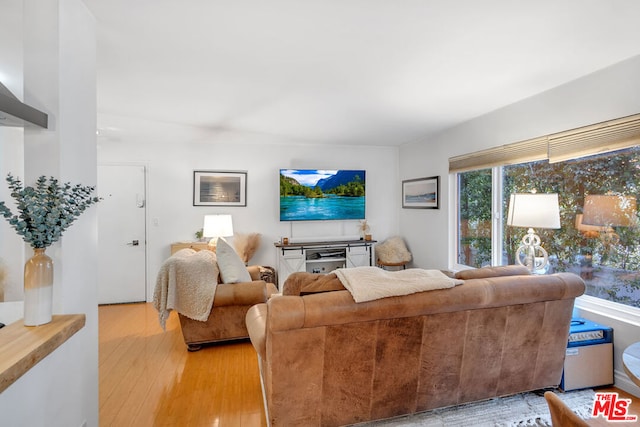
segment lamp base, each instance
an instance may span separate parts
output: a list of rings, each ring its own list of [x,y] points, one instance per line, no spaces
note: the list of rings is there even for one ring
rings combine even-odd
[[[535,271],[544,269],[548,264],[548,254],[546,250],[540,246],[541,241],[539,236],[535,233],[533,229],[529,227],[527,234],[522,239],[522,244],[516,252],[516,262],[528,268],[531,273],[534,273]]]
[[[217,251],[216,250],[217,244],[219,237],[215,237],[211,239],[210,239],[208,243],[208,249],[213,252]]]
[[[612,227],[604,227],[600,233],[600,238],[605,246],[614,245],[618,244],[620,241],[620,236],[615,231]]]

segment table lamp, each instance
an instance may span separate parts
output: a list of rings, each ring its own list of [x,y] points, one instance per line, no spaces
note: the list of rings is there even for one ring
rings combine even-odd
[[[594,226],[599,227],[600,234],[603,241],[616,244],[619,240],[619,237],[612,227],[617,226],[628,227],[635,224],[636,220],[636,199],[634,196],[614,195],[586,195],[584,204],[581,225]]]
[[[227,214],[218,214],[216,215],[205,215],[203,229],[203,237],[211,238],[209,245],[214,251],[219,237],[228,237],[233,236],[232,216]]]
[[[531,272],[542,269],[548,264],[548,254],[545,249],[540,246],[541,241],[539,236],[535,233],[534,228],[559,229],[560,225],[558,194],[515,193],[511,195],[508,210],[507,226],[528,228],[527,234],[522,239],[522,244],[516,252],[516,260],[518,264],[526,266]],[[537,253],[543,255],[537,257]]]

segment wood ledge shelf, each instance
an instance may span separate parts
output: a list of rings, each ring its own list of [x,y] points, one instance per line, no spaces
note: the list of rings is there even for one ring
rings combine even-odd
[[[22,320],[17,321],[5,327],[0,330],[0,394],[30,369],[55,350],[77,332],[85,326],[86,318],[84,314],[71,314],[69,315],[54,315],[50,323],[32,327],[25,327]]]

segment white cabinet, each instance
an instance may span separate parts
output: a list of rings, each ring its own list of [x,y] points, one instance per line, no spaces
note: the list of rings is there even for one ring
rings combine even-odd
[[[355,240],[351,241],[313,242],[281,244],[275,243],[277,254],[277,264],[278,288],[280,289],[290,274],[295,272],[328,273],[338,268],[365,266],[372,266],[373,257],[373,244],[377,241],[369,240]]]
[[[347,247],[346,254],[346,267],[371,266],[372,264],[372,260],[373,258],[371,253],[374,246],[369,245],[367,246],[351,246]]]
[[[283,250],[279,253],[277,265],[278,282],[278,288],[281,289],[283,283],[290,274],[300,271],[305,271],[305,260],[304,251],[299,248],[295,250]]]

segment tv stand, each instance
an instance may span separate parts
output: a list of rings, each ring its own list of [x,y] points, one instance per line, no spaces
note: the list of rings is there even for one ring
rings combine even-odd
[[[365,266],[371,266],[373,261],[373,245],[376,240],[345,240],[343,241],[325,241],[290,243],[286,244],[280,243],[275,243],[277,254],[277,264],[278,286],[280,290],[289,275],[295,272],[328,273],[338,268]]]

